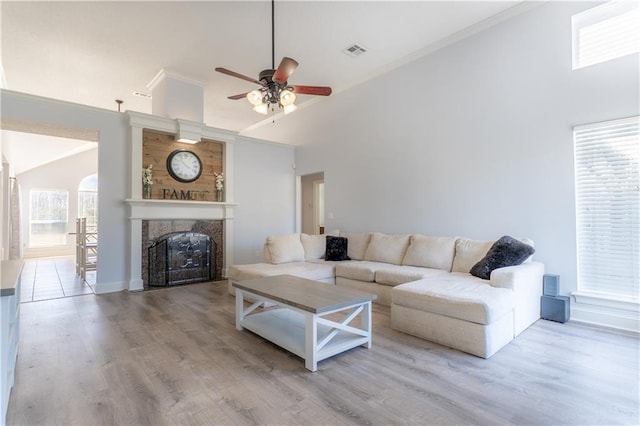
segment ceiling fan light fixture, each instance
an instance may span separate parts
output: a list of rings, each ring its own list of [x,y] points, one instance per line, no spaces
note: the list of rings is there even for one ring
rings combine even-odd
[[[280,96],[280,102],[283,107],[290,106],[288,105],[293,105],[296,99],[296,96],[294,92],[290,90],[286,89],[281,91]]]
[[[260,103],[260,104],[255,105],[253,109],[255,111],[262,114],[268,114],[268,104],[264,103]]]
[[[256,89],[246,94],[246,96],[248,100],[252,105],[257,106],[263,103],[263,94],[261,90],[257,89]]]
[[[275,114],[276,108],[282,108],[285,114],[295,111],[297,107],[295,103],[298,94],[324,96],[329,96],[332,91],[330,87],[318,86],[296,85],[288,86],[288,79],[299,65],[297,61],[289,57],[284,57],[276,69],[275,64],[275,0],[271,0],[271,68],[261,71],[257,79],[220,67],[215,68],[215,71],[259,85],[262,88],[245,93],[231,96],[227,99],[238,100],[246,97],[249,103],[253,106],[253,110],[262,114],[268,114],[270,109]]]
[[[292,104],[284,106],[284,113],[285,115],[290,113],[296,110],[297,108],[298,107],[294,104]]]

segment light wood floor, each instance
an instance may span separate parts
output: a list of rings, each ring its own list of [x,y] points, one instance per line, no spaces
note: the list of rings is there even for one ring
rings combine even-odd
[[[134,293],[83,296],[30,303],[21,306],[21,333],[16,384],[12,392],[7,424],[46,425],[277,424],[439,424],[526,425],[639,424],[639,338],[570,323],[539,321],[487,361],[391,330],[389,308],[374,306],[374,336],[372,349],[358,348],[319,363],[316,374],[307,371],[302,360],[246,331],[239,332],[234,329],[234,299],[226,294],[225,282]]]

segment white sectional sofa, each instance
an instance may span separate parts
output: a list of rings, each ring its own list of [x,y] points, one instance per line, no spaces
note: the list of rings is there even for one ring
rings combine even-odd
[[[422,235],[390,235],[379,233],[340,233],[348,242],[347,255],[352,260],[338,261],[324,261],[326,236],[300,234],[268,237],[264,249],[264,263],[231,266],[228,271],[228,291],[235,294],[231,283],[257,277],[288,274],[374,293],[378,296],[377,303],[391,307],[391,328],[448,346],[484,358],[490,357],[539,318],[544,265],[529,259],[518,265],[499,268],[491,271],[489,279],[478,278],[469,273],[473,266],[481,260],[494,245],[494,241],[475,241],[467,238],[451,237],[433,237]],[[532,246],[532,241],[522,240]]]

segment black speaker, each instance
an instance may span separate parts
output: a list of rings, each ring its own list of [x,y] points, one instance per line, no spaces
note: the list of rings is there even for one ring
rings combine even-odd
[[[559,275],[553,275],[545,274],[543,277],[543,294],[547,296],[552,296],[556,297],[559,296]]]
[[[570,317],[570,298],[566,296],[549,296],[543,295],[541,298],[541,318],[548,320],[564,323],[568,321]]]

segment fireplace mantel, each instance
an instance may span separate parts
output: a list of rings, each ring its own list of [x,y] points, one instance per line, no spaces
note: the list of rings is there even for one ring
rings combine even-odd
[[[171,200],[143,199],[125,199],[125,203],[129,204],[130,208],[130,220],[162,220],[185,219],[222,220],[234,218],[234,209],[237,205],[236,203],[195,201]]]
[[[177,135],[185,121],[128,111],[130,122],[130,178],[129,197],[123,201],[129,206],[129,291],[138,291],[144,288],[141,274],[142,256],[142,220],[189,220],[193,219],[208,220],[224,220],[224,253],[222,275],[226,276],[227,265],[233,264],[233,236],[234,210],[238,205],[234,203],[233,178],[235,132],[212,128],[200,123],[188,122],[191,131],[195,132],[203,138],[223,143],[224,149],[223,167],[225,178],[225,198],[228,202],[217,202],[147,199],[142,199],[142,189],[143,129],[149,129]]]

